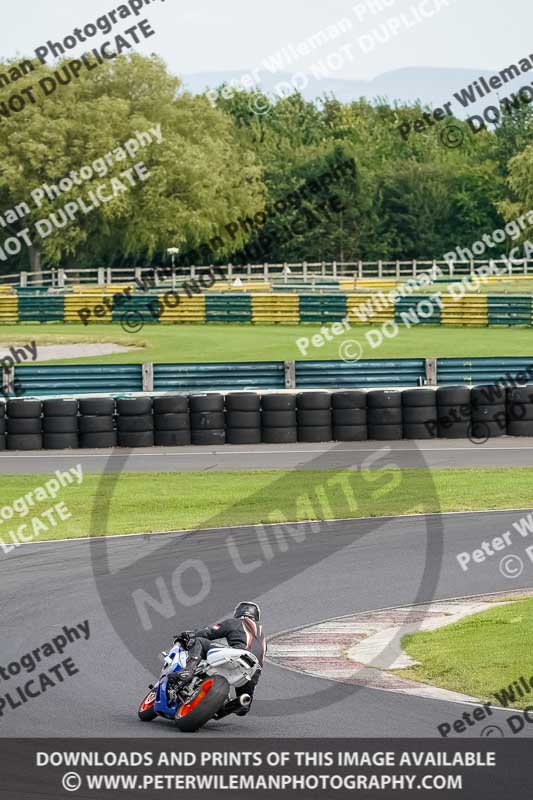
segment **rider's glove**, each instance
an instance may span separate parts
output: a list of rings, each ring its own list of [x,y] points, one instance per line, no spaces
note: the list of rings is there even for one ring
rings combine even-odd
[[[189,646],[190,642],[194,640],[195,636],[194,631],[185,631],[175,636],[174,640],[174,644],[178,643],[183,646],[187,648]]]

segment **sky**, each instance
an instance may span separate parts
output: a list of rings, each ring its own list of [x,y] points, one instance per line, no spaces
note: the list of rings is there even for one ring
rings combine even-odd
[[[243,0],[195,0],[152,0],[137,19],[148,18],[156,34],[136,48],[143,53],[154,52],[163,57],[172,71],[179,75],[208,71],[251,70],[282,47],[300,42],[344,18],[350,19],[352,25],[349,31],[320,49],[309,59],[302,58],[296,68],[307,71],[309,63],[345,45],[352,45],[335,74],[335,78],[370,79],[385,72],[407,67],[451,67],[495,70],[514,62],[533,51],[533,36],[529,35],[533,18],[532,0],[431,0],[270,0],[260,3]],[[0,51],[4,58],[30,54],[49,39],[61,40],[76,27],[81,27],[122,4],[116,0],[19,0],[15,3],[4,3],[0,33]],[[374,31],[393,18],[398,32],[385,43],[377,42]],[[433,11],[434,15],[415,24],[416,14],[413,9],[423,4],[426,11]],[[132,24],[132,18],[119,21],[114,30],[118,33]],[[113,36],[100,34],[91,43],[102,43]],[[78,49],[70,51],[74,58],[87,49],[81,44]],[[366,50],[358,41],[366,35]]]

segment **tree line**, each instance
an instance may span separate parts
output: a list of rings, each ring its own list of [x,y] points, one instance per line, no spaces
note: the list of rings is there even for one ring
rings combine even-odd
[[[445,253],[468,245],[533,208],[533,111],[526,105],[509,109],[498,125],[475,134],[465,122],[449,116],[407,137],[401,135],[407,124],[413,125],[428,108],[418,103],[409,105],[359,99],[343,104],[330,94],[310,103],[296,92],[285,98],[272,98],[250,91],[218,91],[215,105],[204,95],[194,96],[182,90],[181,83],[158,57],[134,55],[114,59],[62,86],[53,94],[0,119],[0,244],[65,205],[65,198],[48,199],[19,218],[7,212],[26,203],[35,187],[53,183],[91,163],[138,132],[160,124],[165,135],[162,145],[152,144],[137,155],[150,173],[149,179],[94,209],[0,264],[3,274],[28,269],[160,264],[168,261],[167,247],[179,247],[176,265],[233,263],[437,259]],[[46,78],[51,68],[42,64],[29,75],[20,74],[16,82],[0,88],[0,103],[16,89],[22,93],[29,82]],[[108,176],[72,186],[66,199],[76,201],[121,170],[117,163]],[[349,163],[353,168],[337,171],[331,180],[332,166]],[[3,61],[1,68],[7,72],[15,62]]]

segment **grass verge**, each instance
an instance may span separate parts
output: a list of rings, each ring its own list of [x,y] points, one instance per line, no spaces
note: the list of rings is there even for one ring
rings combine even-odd
[[[9,532],[46,510],[55,502],[64,501],[72,517],[54,526],[48,523],[48,531],[39,531],[38,540],[89,536],[94,506],[97,535],[116,534],[318,519],[378,516],[429,512],[521,507],[530,506],[533,468],[403,470],[388,468],[373,471],[335,470],[260,470],[243,473],[238,471],[165,473],[124,473],[120,475],[85,475],[82,484],[66,486],[53,502],[45,496],[25,515],[17,513],[7,521],[7,513],[0,515],[0,539],[5,543],[10,541]],[[9,475],[2,478],[2,506],[8,506],[18,498],[46,483],[50,475]],[[111,499],[108,515],[103,499],[108,493]]]
[[[204,361],[209,362],[324,359],[340,359],[339,348],[346,340],[355,339],[363,346],[363,359],[392,358],[529,356],[533,348],[533,328],[470,327],[464,328],[421,326],[401,330],[397,338],[384,340],[380,347],[373,350],[364,335],[373,328],[365,326],[354,326],[342,336],[334,337],[319,347],[309,346],[304,355],[295,342],[304,337],[310,340],[321,328],[320,323],[301,325],[223,325],[209,324],[187,325],[147,324],[139,334],[125,334],[119,324],[92,324],[86,327],[82,325],[49,323],[41,325],[24,324],[0,327],[0,344],[7,346],[35,340],[38,345],[88,342],[111,342],[144,349],[98,357],[98,363],[138,363],[142,361],[175,363]],[[94,362],[96,358],[90,357],[54,361],[48,363],[75,363],[79,361]]]
[[[533,598],[513,600],[508,604],[473,615],[458,622],[431,632],[420,632],[402,637],[402,648],[413,658],[420,661],[420,665],[401,670],[395,670],[395,674],[472,696],[496,705],[523,708],[533,704],[533,694],[525,694],[522,698],[512,684],[523,676],[528,682],[533,674]]]

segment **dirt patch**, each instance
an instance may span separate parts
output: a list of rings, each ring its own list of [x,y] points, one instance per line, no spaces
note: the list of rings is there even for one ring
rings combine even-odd
[[[95,356],[104,356],[116,353],[123,353],[142,348],[128,346],[112,343],[81,343],[77,344],[37,345],[37,353],[36,362],[41,362],[53,360],[71,359]],[[7,356],[12,356],[12,352],[10,348],[5,346],[0,346],[0,360]],[[30,358],[28,352],[24,351],[27,356],[27,360],[21,360],[21,363],[30,363]]]

